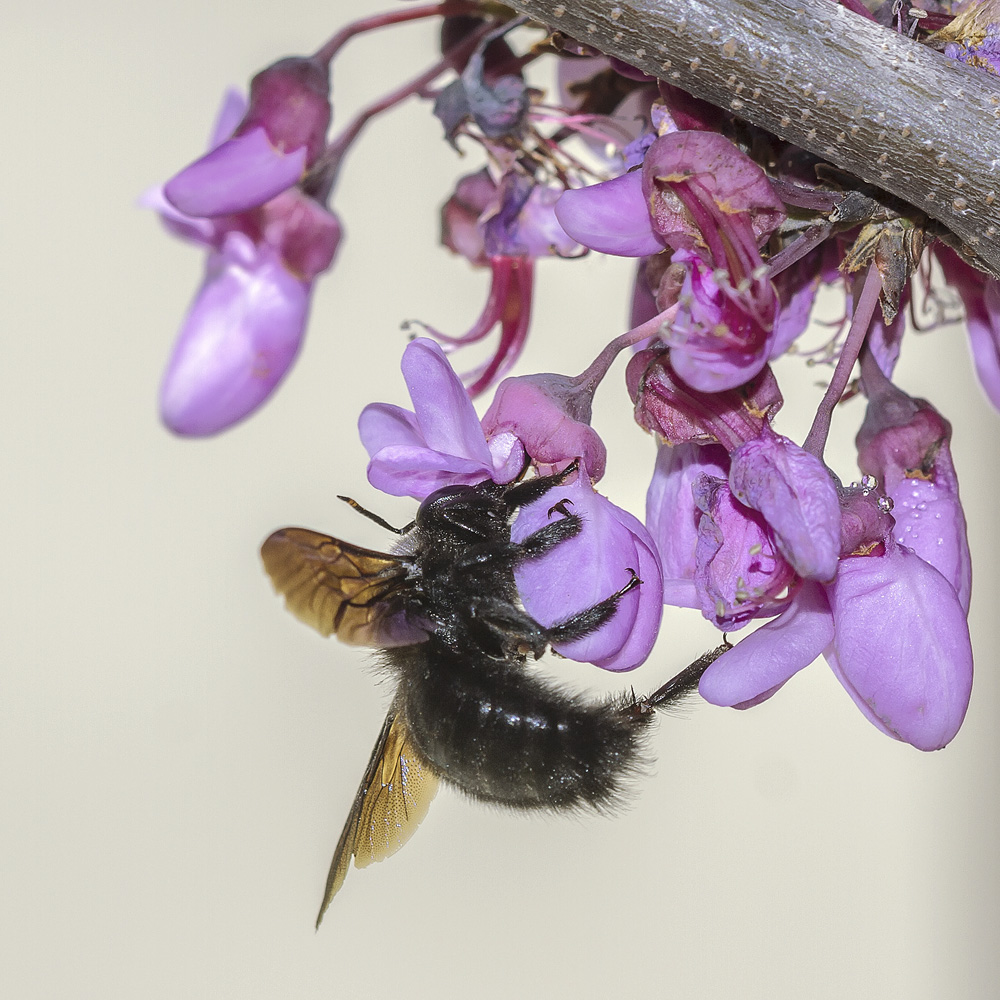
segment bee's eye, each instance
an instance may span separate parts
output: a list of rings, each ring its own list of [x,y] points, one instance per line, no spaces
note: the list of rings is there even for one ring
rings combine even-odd
[[[433,509],[438,509],[449,505],[457,499],[467,496],[474,491],[474,487],[467,485],[457,485],[444,487],[434,492],[422,501],[418,509],[418,518]]]

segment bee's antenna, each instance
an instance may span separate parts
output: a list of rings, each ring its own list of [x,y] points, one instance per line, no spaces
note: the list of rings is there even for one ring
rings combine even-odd
[[[398,528],[390,524],[380,516],[368,510],[353,499],[339,494],[337,498],[346,503],[359,513],[373,521],[382,527],[390,531],[399,535],[405,534],[413,528],[415,522],[411,522],[403,527]]]

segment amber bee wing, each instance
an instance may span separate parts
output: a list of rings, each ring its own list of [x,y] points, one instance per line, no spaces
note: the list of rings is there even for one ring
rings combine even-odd
[[[384,645],[379,627],[394,610],[393,596],[405,589],[407,566],[397,557],[363,548],[304,528],[285,528],[273,533],[262,545],[261,558],[276,590],[284,596],[288,610],[326,637],[334,633],[345,643],[377,647]]]
[[[319,913],[315,922],[318,927],[333,897],[343,885],[352,856],[356,867],[363,867],[391,856],[405,844],[426,814],[438,787],[438,777],[410,740],[405,719],[395,705],[385,720],[333,856]]]

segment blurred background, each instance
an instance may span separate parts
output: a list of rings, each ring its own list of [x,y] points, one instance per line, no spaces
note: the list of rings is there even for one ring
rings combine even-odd
[[[407,402],[398,368],[407,317],[459,333],[479,311],[489,279],[437,247],[437,210],[458,174],[480,166],[473,150],[462,160],[444,142],[426,104],[412,103],[372,125],[346,166],[334,203],[347,232],[334,272],[320,280],[304,353],[278,395],[252,420],[211,441],[178,441],[159,426],[154,400],[171,343],[201,276],[202,253],[169,238],[135,199],[202,152],[221,92],[282,55],[311,52],[347,19],[379,8],[372,0],[267,4],[42,3],[9,5],[2,17],[2,204],[0,458],[5,521],[0,682],[0,992],[12,998],[159,998],[626,996],[785,998],[994,996],[998,975],[998,650],[996,501],[1000,421],[977,387],[960,326],[906,339],[898,379],[905,390],[932,400],[956,426],[953,443],[976,561],[972,616],[978,675],[967,723],[951,747],[930,756],[885,738],[864,720],[822,661],[801,673],[772,701],[746,714],[698,704],[662,722],[654,741],[658,764],[625,813],[613,819],[524,817],[482,808],[445,789],[407,849],[383,865],[352,873],[318,934],[312,928],[329,860],[388,702],[361,652],[321,639],[285,612],[259,566],[257,546],[275,527],[297,523],[380,547],[386,535],[335,500],[346,492],[398,524],[410,519],[413,502],[382,497],[369,487],[354,421],[367,401]],[[630,266],[623,261],[540,262],[534,333],[520,370],[578,372],[624,324]],[[337,121],[431,62],[434,30],[417,24],[354,40],[333,66]],[[619,366],[598,395],[595,424],[609,445],[608,495],[640,515],[654,444],[632,425]],[[694,611],[669,615],[656,652],[637,673],[618,679],[580,665],[562,670],[577,687],[652,689],[718,639]],[[777,428],[801,441],[826,372],[787,358],[778,373],[788,399]],[[863,403],[844,406],[828,460],[846,481],[857,476],[850,444]]]

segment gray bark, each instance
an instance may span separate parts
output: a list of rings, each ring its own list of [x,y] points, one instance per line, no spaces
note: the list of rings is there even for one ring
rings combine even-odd
[[[510,0],[515,9],[754,123],[915,206],[955,234],[965,256],[1000,274],[1000,78],[966,65],[825,0]]]

